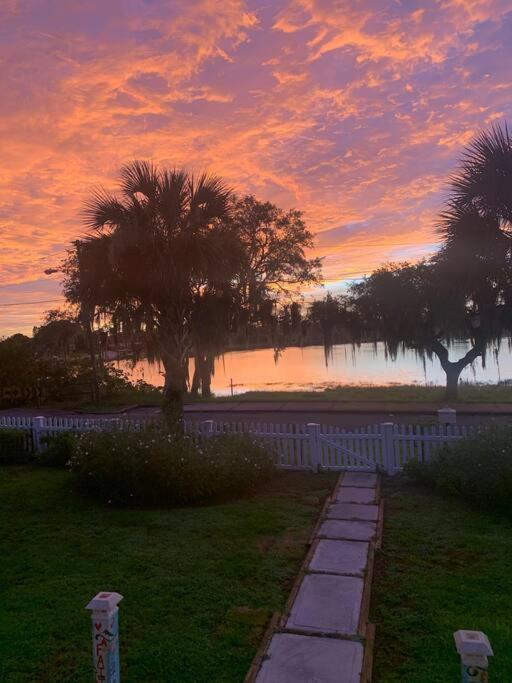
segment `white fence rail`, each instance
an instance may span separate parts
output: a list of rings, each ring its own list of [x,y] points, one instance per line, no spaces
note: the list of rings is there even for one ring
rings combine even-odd
[[[401,470],[406,462],[412,458],[426,463],[438,449],[444,445],[471,435],[480,429],[478,425],[407,425],[388,423],[375,424],[349,430],[330,425],[308,424],[286,424],[241,422],[185,421],[185,427],[187,432],[201,439],[224,433],[245,433],[272,446],[278,467],[290,469],[374,471],[378,470],[393,474]],[[22,429],[27,435],[27,442],[36,454],[44,449],[44,438],[66,431],[116,430],[129,431],[138,431],[152,424],[157,424],[161,421],[155,418],[137,419],[116,418],[40,417],[0,416],[0,428]]]

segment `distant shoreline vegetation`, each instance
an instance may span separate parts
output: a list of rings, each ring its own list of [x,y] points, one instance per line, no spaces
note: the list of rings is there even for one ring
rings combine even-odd
[[[342,340],[333,342],[331,346],[326,347],[321,340],[310,341],[303,343],[296,342],[280,346],[276,346],[266,343],[249,343],[245,345],[239,344],[227,345],[223,352],[217,357],[221,358],[225,353],[250,351],[257,350],[271,350],[279,353],[291,349],[299,349],[317,347],[324,347],[326,351],[328,360],[331,351],[336,347],[341,346],[351,347],[355,350],[364,345],[371,345],[375,347],[375,354],[379,353],[378,344],[385,344],[384,340],[377,340],[369,339],[356,342],[349,340]],[[133,360],[132,352],[125,350],[118,351],[111,350],[105,353],[105,360],[108,362],[119,360]],[[451,349],[460,344],[470,344],[470,339],[459,339],[453,341],[448,345]],[[144,354],[136,358],[136,361],[148,359]],[[414,351],[413,349],[404,349],[404,351]],[[418,357],[422,353],[418,350]],[[193,358],[193,354],[190,354],[190,358]],[[159,363],[156,359],[154,362]]]

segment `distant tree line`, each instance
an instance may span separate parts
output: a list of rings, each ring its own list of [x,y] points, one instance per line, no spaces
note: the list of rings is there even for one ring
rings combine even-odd
[[[35,330],[33,337],[16,334],[0,341],[0,404],[19,404],[28,402],[35,403],[46,399],[63,400],[73,397],[91,400],[91,377],[89,358],[80,353],[81,346],[78,337],[81,333],[80,327],[75,323],[60,320],[50,322]]]

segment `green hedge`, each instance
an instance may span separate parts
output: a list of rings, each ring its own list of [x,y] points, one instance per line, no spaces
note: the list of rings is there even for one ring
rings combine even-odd
[[[116,504],[197,504],[234,497],[253,489],[274,474],[273,458],[269,450],[247,436],[214,436],[199,444],[187,436],[161,432],[154,428],[138,433],[120,432],[86,432],[75,439],[73,455],[70,464],[78,487],[86,493],[106,502]]]
[[[29,438],[25,431],[18,429],[2,428],[0,431],[0,464],[18,464],[28,462],[32,456],[29,448],[30,443]]]
[[[436,454],[429,463],[409,462],[405,468],[405,473],[418,483],[447,495],[459,497],[484,508],[498,510],[512,514],[512,428],[504,428],[492,427],[471,438],[464,439],[445,447]]]

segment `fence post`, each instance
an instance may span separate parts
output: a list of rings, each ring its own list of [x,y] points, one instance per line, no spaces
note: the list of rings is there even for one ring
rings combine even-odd
[[[448,425],[448,424],[452,425],[457,423],[457,415],[456,410],[449,408],[445,407],[438,410],[438,420],[439,424]]]
[[[493,656],[493,651],[488,638],[483,632],[463,630],[460,630],[454,633],[454,638],[457,651],[461,659],[461,677],[462,683],[483,683],[488,681],[488,656]]]
[[[206,438],[210,438],[213,434],[214,433],[213,429],[214,421],[212,420],[204,420],[201,424],[201,432],[202,436]]]
[[[394,423],[387,422],[385,423],[381,423],[382,443],[383,449],[383,463],[387,474],[391,475],[395,473],[395,452],[393,434]]]
[[[42,449],[41,440],[41,435],[44,430],[45,426],[45,418],[41,416],[32,418],[32,434],[33,448],[35,453],[40,453]]]
[[[100,592],[87,604],[86,609],[91,610],[92,634],[93,663],[94,679],[95,683],[120,683],[119,640],[118,611],[118,604],[124,597],[116,592]]]
[[[318,473],[321,462],[321,453],[320,430],[320,424],[316,423],[307,423],[307,430],[310,446],[311,465],[313,472]]]

